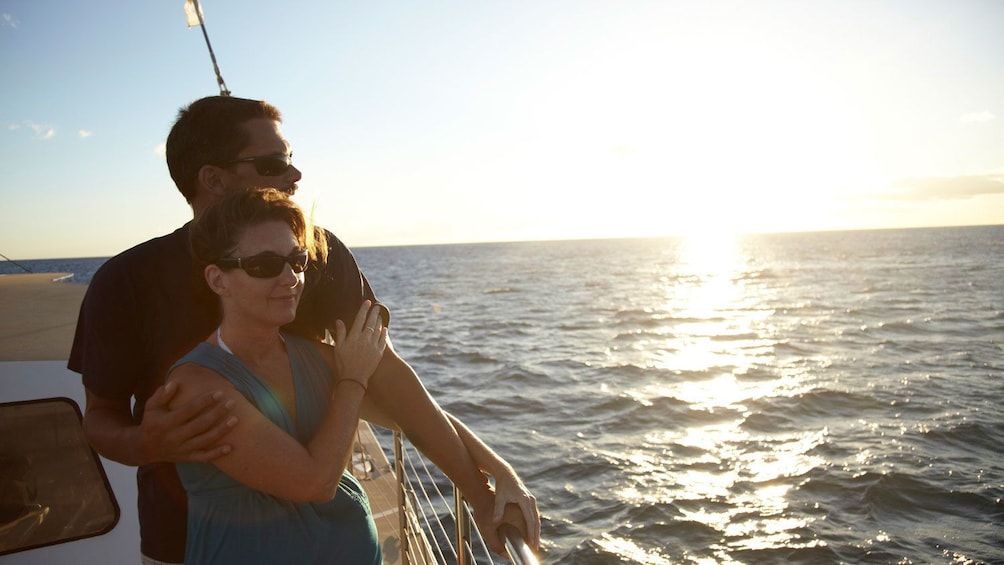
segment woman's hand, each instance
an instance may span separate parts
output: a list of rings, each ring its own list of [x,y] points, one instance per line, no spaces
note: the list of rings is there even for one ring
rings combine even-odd
[[[372,301],[364,300],[351,329],[347,330],[342,320],[337,320],[334,347],[336,364],[338,371],[337,380],[352,380],[358,382],[365,389],[371,376],[382,358],[387,342],[387,328],[383,325],[379,307],[373,307]]]

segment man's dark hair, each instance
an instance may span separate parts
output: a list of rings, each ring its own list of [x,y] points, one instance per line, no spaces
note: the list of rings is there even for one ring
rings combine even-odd
[[[281,115],[278,109],[264,101],[224,96],[211,96],[197,100],[179,111],[178,117],[168,136],[166,144],[166,159],[170,174],[179,190],[189,203],[195,198],[198,171],[206,164],[219,165],[235,159],[248,142],[248,135],[243,126],[247,121],[260,118],[281,122]]]

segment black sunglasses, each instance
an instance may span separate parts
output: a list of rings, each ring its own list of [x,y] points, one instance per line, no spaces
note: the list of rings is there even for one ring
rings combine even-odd
[[[221,166],[226,166],[246,162],[252,163],[257,173],[263,176],[278,176],[286,172],[292,165],[292,154],[274,154],[263,156],[242,158],[226,162]]]
[[[234,258],[229,257],[217,259],[214,264],[222,268],[241,268],[250,276],[256,278],[270,278],[275,277],[282,273],[285,264],[289,264],[295,273],[301,273],[305,271],[308,261],[308,250],[298,250],[285,257],[269,252],[248,257]]]

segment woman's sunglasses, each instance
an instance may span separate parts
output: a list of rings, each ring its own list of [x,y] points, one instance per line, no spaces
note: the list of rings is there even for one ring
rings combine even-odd
[[[292,165],[292,154],[274,154],[265,156],[251,157],[236,159],[225,163],[221,166],[226,166],[246,162],[252,163],[257,173],[262,176],[278,176],[286,172]]]
[[[295,273],[301,273],[305,271],[308,261],[308,252],[304,250],[298,250],[285,257],[269,252],[248,257],[236,258],[220,258],[213,263],[222,268],[241,268],[250,276],[256,278],[272,278],[281,274],[285,264],[289,264]]]

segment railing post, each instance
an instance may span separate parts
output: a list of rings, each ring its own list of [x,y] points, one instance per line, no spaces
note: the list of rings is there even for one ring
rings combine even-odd
[[[454,512],[456,519],[456,539],[457,547],[458,565],[468,565],[468,556],[471,546],[471,523],[466,510],[466,504],[460,489],[454,486],[454,497],[455,507]]]
[[[403,460],[403,446],[402,433],[399,431],[393,431],[394,451],[394,458],[395,472],[398,485],[397,494],[399,514],[399,542],[403,565],[409,565],[410,561],[409,554],[409,536],[407,527],[408,523],[406,510],[405,472]]]

